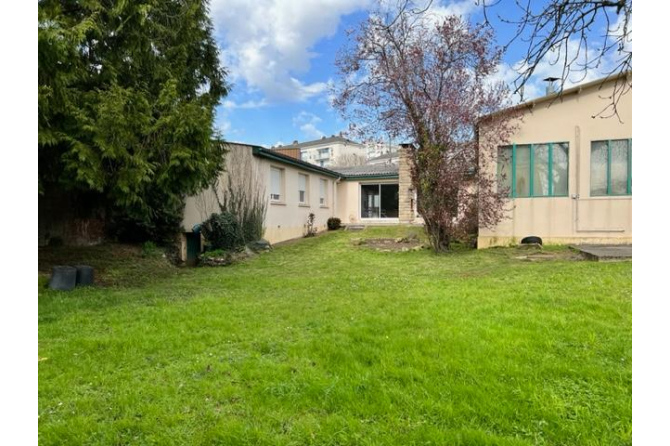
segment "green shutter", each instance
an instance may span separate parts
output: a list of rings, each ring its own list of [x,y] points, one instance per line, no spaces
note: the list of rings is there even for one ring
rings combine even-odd
[[[632,195],[632,139],[628,139],[628,161],[627,184],[627,193],[628,195]]]
[[[513,144],[512,145],[512,198],[516,198],[516,143],[515,143]]]
[[[550,142],[548,145],[548,194],[549,196],[553,196],[553,143]]]
[[[607,160],[606,183],[606,195],[611,195],[611,144],[611,140],[607,140]]]
[[[529,170],[530,168],[529,177],[529,197],[533,197],[534,195],[534,145],[530,143],[529,150]]]

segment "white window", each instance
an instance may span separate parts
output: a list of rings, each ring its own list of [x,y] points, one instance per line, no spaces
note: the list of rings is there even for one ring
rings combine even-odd
[[[309,177],[303,174],[299,174],[298,180],[299,198],[299,204],[307,204],[309,199],[308,195],[308,191]]]
[[[328,206],[328,202],[327,197],[328,193],[328,184],[327,180],[323,179],[320,179],[320,195],[319,202],[321,206]]]
[[[271,182],[270,197],[271,201],[275,201],[278,202],[282,200],[283,178],[284,173],[282,169],[271,167]]]

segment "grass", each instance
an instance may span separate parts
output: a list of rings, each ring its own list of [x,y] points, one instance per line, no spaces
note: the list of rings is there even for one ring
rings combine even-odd
[[[409,228],[369,228],[362,232],[338,232],[285,245],[241,264],[223,268],[176,269],[163,262],[134,255],[105,267],[113,285],[58,293],[39,287],[39,428],[41,444],[364,445],[631,445],[632,389],[631,263],[601,263],[566,260],[524,262],[515,248],[466,251],[437,256],[428,251],[385,253],[350,244],[349,238],[405,236]],[[133,278],[133,271],[142,271],[140,282]]]

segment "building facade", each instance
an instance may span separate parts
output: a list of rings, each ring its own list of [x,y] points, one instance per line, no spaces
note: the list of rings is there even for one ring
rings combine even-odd
[[[228,185],[245,192],[248,197],[257,194],[266,202],[265,232],[264,236],[271,244],[304,236],[309,213],[314,213],[314,228],[321,231],[326,229],[328,217],[337,217],[345,224],[420,224],[411,187],[408,167],[393,165],[376,165],[329,169],[320,167],[278,152],[257,146],[236,143],[229,145],[226,161],[229,171],[223,172],[216,183],[198,194],[187,198],[182,223],[185,232],[182,236],[182,259],[187,260],[187,240],[193,239],[197,226],[206,220],[214,213],[220,212],[219,202],[225,196]]]
[[[301,160],[322,167],[331,167],[341,157],[349,155],[353,155],[365,158],[367,157],[367,149],[364,145],[348,139],[340,135],[333,135],[329,137],[322,137],[321,139],[299,143],[296,141],[289,145],[275,147],[274,150],[287,154],[295,153],[295,149],[299,151]]]
[[[518,130],[513,137],[510,145],[498,148],[497,166],[488,166],[490,174],[498,174],[501,187],[508,191],[510,196],[504,220],[493,228],[480,228],[477,242],[480,248],[518,243],[525,236],[540,236],[545,243],[567,244],[605,243],[632,244],[632,90],[625,87],[632,73],[608,81],[600,80],[565,90],[560,96],[552,94],[518,106],[522,119]],[[609,106],[615,86],[625,89],[617,104],[618,116],[593,117]]]

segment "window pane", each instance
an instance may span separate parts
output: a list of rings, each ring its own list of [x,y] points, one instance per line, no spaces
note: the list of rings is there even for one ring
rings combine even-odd
[[[591,182],[590,191],[592,196],[607,195],[607,145],[606,141],[596,141],[591,144],[590,184]]]
[[[381,218],[398,218],[399,214],[399,184],[393,184],[391,185],[381,185]]]
[[[546,144],[533,145],[533,196],[545,196],[549,195],[549,146]]]
[[[553,183],[552,187],[553,191],[552,190],[553,195],[561,195],[565,196],[568,195],[568,178],[569,174],[568,169],[568,158],[569,154],[568,147],[568,143],[554,143],[552,147],[552,179]]]
[[[327,203],[327,181],[322,179],[321,181],[320,179],[320,204],[322,205],[326,205]]]
[[[380,204],[379,187],[378,183],[373,185],[361,185],[361,218],[379,218],[380,214]]]
[[[302,203],[306,203],[307,201],[307,188],[308,178],[306,175],[300,174],[298,175],[299,181],[299,202]]]
[[[501,192],[504,189],[510,197],[511,196],[512,176],[511,164],[512,162],[512,147],[508,146],[504,147],[500,147],[498,154],[498,178]]]
[[[270,191],[272,199],[279,199],[281,192],[281,170],[275,168],[271,168],[271,191]]]
[[[628,140],[614,140],[610,142],[611,152],[611,194],[618,195],[623,195],[627,194],[628,173],[628,153],[629,149],[628,144]]]
[[[516,195],[519,197],[528,197],[530,194],[530,145],[517,145],[516,150]]]

